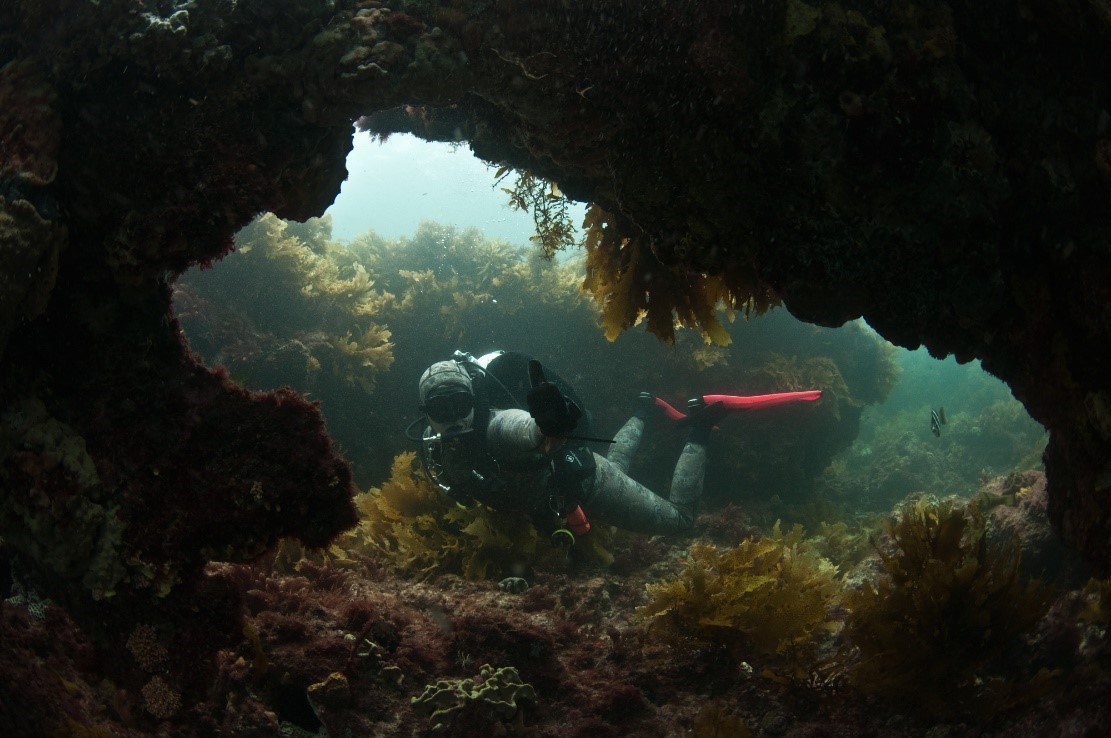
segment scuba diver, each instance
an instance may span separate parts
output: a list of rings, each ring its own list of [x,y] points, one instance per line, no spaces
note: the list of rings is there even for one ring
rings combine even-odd
[[[479,502],[499,510],[519,510],[528,514],[541,533],[551,535],[554,543],[574,543],[574,535],[589,531],[588,515],[629,531],[672,535],[692,529],[703,489],[707,442],[713,428],[729,410],[723,401],[690,400],[685,416],[649,393],[640,393],[634,413],[611,441],[590,437],[590,422],[572,388],[557,377],[546,378],[541,364],[520,353],[498,351],[478,358],[456,350],[452,360],[435,362],[422,373],[418,385],[420,408],[428,420],[420,436],[422,465],[433,483],[463,506]],[[631,478],[627,473],[647,422],[669,414],[687,425],[687,440],[674,470],[670,498],[661,497]],[[586,443],[600,441],[613,444],[607,456],[592,452]]]

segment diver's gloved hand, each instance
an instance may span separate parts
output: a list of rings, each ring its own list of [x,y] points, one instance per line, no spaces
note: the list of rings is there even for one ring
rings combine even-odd
[[[689,428],[688,439],[689,441],[703,445],[707,443],[711,431],[729,411],[721,401],[708,404],[699,396],[688,401],[687,406],[687,417],[685,421]]]
[[[556,385],[550,382],[541,382],[528,391],[527,404],[530,413],[545,436],[554,437],[566,436],[573,431],[582,413],[580,408],[563,394]]]

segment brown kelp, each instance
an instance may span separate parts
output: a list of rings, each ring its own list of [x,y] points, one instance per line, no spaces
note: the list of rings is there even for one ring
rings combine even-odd
[[[851,684],[861,691],[904,701],[926,714],[952,718],[971,711],[986,716],[1020,698],[1025,685],[1013,659],[1022,635],[1030,631],[1045,614],[1051,594],[1039,581],[1024,581],[1019,572],[1021,554],[1015,541],[989,544],[984,515],[977,505],[954,498],[923,497],[906,503],[886,527],[887,538],[876,543],[883,571],[846,594],[845,605],[850,613],[846,620],[841,658]]]
[[[709,644],[724,645],[735,659],[741,660],[754,653],[782,657],[790,667],[791,673],[807,671],[814,658],[820,636],[837,630],[837,623],[828,612],[837,599],[838,585],[834,577],[836,568],[795,530],[784,535],[777,525],[769,537],[745,539],[733,548],[722,549],[702,543],[692,545],[683,571],[675,578],[648,585],[648,602],[637,610],[652,633],[680,647],[693,648]]]

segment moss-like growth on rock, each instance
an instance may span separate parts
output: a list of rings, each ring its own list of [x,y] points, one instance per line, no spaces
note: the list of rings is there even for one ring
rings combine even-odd
[[[502,733],[495,732],[496,726],[502,726],[518,717],[523,706],[536,703],[537,693],[531,685],[522,681],[516,668],[510,667],[494,668],[488,664],[483,664],[478,678],[443,680],[427,685],[421,695],[411,698],[415,708],[429,715],[430,735],[462,735],[458,731],[465,722],[469,727],[477,723],[489,727],[494,736]]]

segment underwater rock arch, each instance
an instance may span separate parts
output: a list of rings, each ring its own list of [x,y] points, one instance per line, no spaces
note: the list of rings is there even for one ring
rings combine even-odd
[[[75,607],[109,591],[143,603],[190,580],[208,558],[246,558],[282,534],[322,542],[353,522],[349,473],[323,436],[316,409],[291,397],[244,395],[187,355],[171,312],[167,284],[185,268],[226,254],[234,231],[264,210],[300,220],[324,211],[343,181],[352,120],[381,135],[407,130],[428,139],[467,141],[481,158],[532,172],[602,211],[611,235],[596,242],[595,263],[619,329],[650,305],[656,327],[706,312],[704,274],[719,278],[735,304],[782,302],[797,318],[832,326],[862,315],[892,343],[983,361],[1052,433],[1046,456],[1052,519],[1068,542],[1105,567],[1110,562],[1111,378],[1098,361],[1111,341],[1111,224],[1108,220],[1111,142],[1106,63],[1107,21],[1088,10],[1038,5],[1021,17],[1010,3],[736,3],[723,0],[638,2],[326,0],[296,2],[16,0],[0,9],[0,131],[0,232],[6,281],[1,295],[4,484],[27,495],[7,498],[0,509],[0,530]],[[66,527],[57,503],[78,497],[94,500],[103,519],[177,537],[129,536],[105,524],[78,541],[59,536],[54,550],[31,543],[37,531]],[[52,446],[26,444],[42,423],[62,426]],[[194,508],[212,498],[228,513],[218,526]],[[254,481],[226,473],[244,458],[255,458]],[[224,427],[233,420],[259,434],[245,440]],[[68,565],[95,550],[96,571]],[[295,490],[281,484],[294,473],[313,481]],[[28,402],[45,414],[21,413]]]

